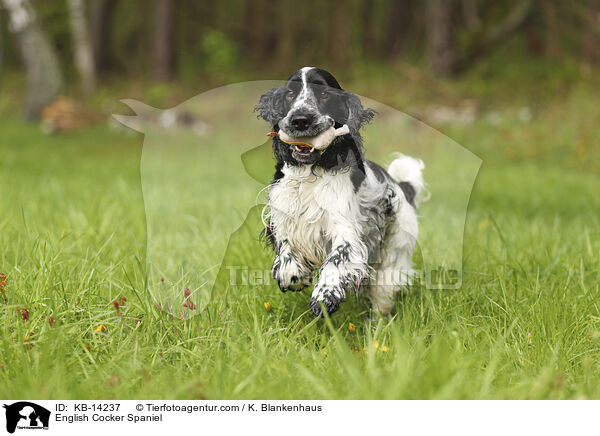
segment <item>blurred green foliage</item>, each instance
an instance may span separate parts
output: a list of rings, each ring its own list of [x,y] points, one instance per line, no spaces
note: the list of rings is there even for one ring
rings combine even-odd
[[[210,30],[203,36],[202,45],[206,69],[214,74],[219,74],[223,71],[232,71],[238,64],[239,50],[235,43],[222,32],[217,30]]]

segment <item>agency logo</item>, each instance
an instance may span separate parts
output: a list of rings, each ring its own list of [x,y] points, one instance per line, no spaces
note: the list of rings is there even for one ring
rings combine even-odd
[[[42,429],[47,430],[49,425],[50,416],[51,412],[45,408],[34,403],[22,401],[24,402],[17,402],[10,405],[2,405],[6,410],[6,429],[10,434],[14,433],[16,429]]]

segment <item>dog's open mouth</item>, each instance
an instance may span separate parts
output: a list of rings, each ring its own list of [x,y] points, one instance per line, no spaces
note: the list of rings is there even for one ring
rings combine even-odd
[[[321,153],[320,151],[315,149],[313,146],[306,144],[291,144],[292,150],[292,156],[298,161],[308,163],[312,162],[318,159]]]
[[[309,154],[313,152],[315,152],[315,148],[312,146],[304,144],[294,144],[293,147],[296,152],[304,154]]]

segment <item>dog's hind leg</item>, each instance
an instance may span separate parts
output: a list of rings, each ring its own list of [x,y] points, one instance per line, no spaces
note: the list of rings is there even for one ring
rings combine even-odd
[[[394,309],[396,297],[400,291],[408,289],[411,283],[412,270],[408,261],[403,267],[397,265],[384,267],[382,266],[377,267],[375,271],[375,277],[371,279],[368,285],[368,297],[371,303],[371,308],[374,313],[387,317],[391,315]]]
[[[373,265],[375,272],[368,283],[368,294],[373,311],[384,316],[390,316],[395,306],[395,298],[400,291],[408,289],[411,284],[411,280],[414,273],[412,266],[412,256],[415,248],[417,232],[417,218],[413,208],[405,205],[404,213],[399,213],[387,234],[380,253],[380,264]]]

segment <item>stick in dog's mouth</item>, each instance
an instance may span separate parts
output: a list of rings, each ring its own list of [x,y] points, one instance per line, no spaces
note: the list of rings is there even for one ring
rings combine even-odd
[[[348,134],[350,131],[348,125],[344,124],[341,128],[336,129],[332,126],[318,135],[309,137],[291,137],[282,131],[278,132],[271,132],[267,133],[267,136],[278,136],[282,141],[295,147],[297,151],[304,153],[313,152],[315,149],[320,151],[326,149],[336,137]]]

